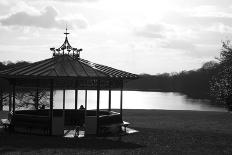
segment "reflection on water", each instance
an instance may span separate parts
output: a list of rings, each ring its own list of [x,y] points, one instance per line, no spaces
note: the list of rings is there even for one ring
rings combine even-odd
[[[178,110],[186,110],[209,111],[225,111],[225,109],[217,107],[210,105],[210,101],[206,100],[192,99],[187,98],[186,96],[179,93],[165,92],[155,92],[135,91],[123,91],[123,109],[155,109]],[[88,91],[88,97],[87,101],[88,103],[87,109],[96,109],[96,103],[97,95],[96,91]],[[74,102],[74,91],[68,90],[66,93],[66,109],[72,109],[75,107]],[[100,109],[108,109],[108,91],[101,91],[100,96]],[[112,91],[112,108],[120,108],[120,91]],[[54,108],[62,108],[63,104],[62,91],[56,91],[54,99],[55,101]],[[80,105],[84,105],[85,91],[78,91],[78,108]]]

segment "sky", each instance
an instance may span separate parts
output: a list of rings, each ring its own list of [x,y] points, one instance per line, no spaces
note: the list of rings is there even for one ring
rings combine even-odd
[[[0,0],[0,61],[28,61],[33,62],[52,57],[51,47],[60,47],[64,41],[65,37],[64,33],[67,24],[69,35],[69,42],[74,47],[84,49],[81,53],[81,58],[94,62],[137,74],[145,73],[150,74],[155,74],[167,72],[179,72],[183,70],[190,70],[200,68],[206,61],[215,60],[215,57],[219,57],[222,41],[231,40],[232,36],[232,4],[231,0],[64,0]]]

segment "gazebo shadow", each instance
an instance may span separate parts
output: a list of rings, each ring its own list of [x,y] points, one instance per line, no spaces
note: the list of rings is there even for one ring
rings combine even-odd
[[[77,140],[74,139],[69,142],[69,144],[73,144],[74,146],[78,146],[79,148],[94,149],[134,149],[142,147],[145,147],[143,146],[135,143],[129,142],[125,142],[122,140],[113,139],[103,138],[85,138]]]
[[[0,147],[0,152],[4,153],[21,150],[21,149],[25,151],[34,151],[44,149],[78,149],[97,150],[118,149],[134,149],[144,147],[144,146],[137,144],[134,142],[124,142],[123,139],[119,140],[116,138],[100,138],[96,137],[76,138],[67,138],[59,137],[41,136],[31,135],[13,134],[9,134],[5,133],[5,135],[1,134],[0,143],[1,149]]]

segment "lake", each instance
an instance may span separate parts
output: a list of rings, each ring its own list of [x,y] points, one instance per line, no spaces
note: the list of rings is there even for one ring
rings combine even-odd
[[[138,91],[123,91],[123,109],[155,109],[178,110],[185,110],[208,111],[226,111],[225,108],[217,107],[211,105],[209,100],[191,99],[184,95],[179,93],[167,92],[158,92]],[[96,109],[97,95],[97,91],[88,91],[88,96],[87,103],[88,101],[87,109]],[[74,91],[70,90],[66,90],[66,109],[74,109],[75,105],[74,104]],[[100,109],[108,109],[108,91],[101,91],[100,96]],[[63,104],[62,102],[63,100],[62,96],[63,92],[61,91],[56,91],[54,94],[54,108],[62,108]],[[116,109],[120,107],[120,91],[112,91],[112,108],[116,108]],[[78,108],[80,105],[84,105],[85,92],[78,90]]]

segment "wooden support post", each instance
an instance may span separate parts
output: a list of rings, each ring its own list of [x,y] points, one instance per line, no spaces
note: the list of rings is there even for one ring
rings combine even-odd
[[[35,103],[35,109],[38,110],[39,104],[39,94],[38,85],[36,89]]]
[[[108,111],[111,111],[111,88],[112,82],[113,81],[109,80],[109,102]]]
[[[53,116],[53,96],[54,82],[52,79],[50,82],[50,110],[49,114],[50,122],[50,133],[48,134],[52,135],[52,130]]]
[[[109,104],[108,111],[111,111],[111,87],[109,90]]]
[[[78,88],[77,90],[78,86],[78,80],[76,80],[75,83],[75,110],[77,110],[78,106]]]
[[[99,135],[99,115],[100,101],[100,82],[98,79],[97,84],[97,114],[96,112],[97,118],[97,128],[96,135]]]
[[[85,108],[87,111],[87,90],[85,90]]]
[[[85,119],[87,116],[87,90],[85,90]]]
[[[63,118],[65,118],[65,89],[63,89]]]
[[[15,105],[16,91],[16,84],[14,80],[13,85],[13,116],[15,113]]]
[[[65,108],[65,88],[63,91],[63,111]]]
[[[123,83],[120,91],[120,114],[122,120],[122,113],[123,99]]]
[[[4,110],[3,109],[3,91],[4,90],[0,89],[0,111]]]
[[[75,89],[75,110],[77,110],[77,105],[78,107],[77,103],[78,99],[78,91],[79,90]]]
[[[12,108],[12,93],[10,89],[9,94],[9,112],[11,112]]]

